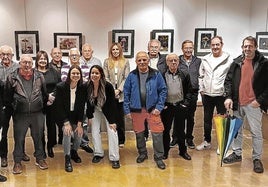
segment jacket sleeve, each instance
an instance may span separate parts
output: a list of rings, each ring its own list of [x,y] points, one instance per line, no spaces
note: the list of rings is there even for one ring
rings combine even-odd
[[[204,85],[203,81],[204,75],[204,69],[202,61],[199,68],[199,75],[198,79],[199,85],[199,92],[205,91],[204,90]]]
[[[192,98],[193,91],[191,82],[190,77],[190,75],[188,74],[184,74],[185,78],[184,85],[183,94],[184,92],[184,104],[187,106],[191,105],[190,104],[190,102]]]
[[[130,71],[130,65],[128,60],[126,60],[125,63],[124,69],[124,73],[123,77],[124,77],[118,88],[120,91],[123,91],[123,86],[124,88],[125,81]]]
[[[105,74],[106,81],[111,82],[108,71],[109,71],[108,67],[109,69],[108,64],[108,59],[105,59],[103,66],[104,76]]]
[[[232,63],[230,67],[230,69],[229,69],[224,82],[224,89],[225,91],[223,96],[227,99],[230,98],[228,99],[232,99],[232,78],[234,74],[234,70],[236,63]]]
[[[125,82],[123,90],[124,94],[124,100],[123,104],[124,112],[125,114],[129,114],[130,112],[130,105],[131,89],[131,74],[129,74]]]
[[[166,84],[163,77],[159,71],[157,74],[157,91],[159,95],[158,99],[158,103],[157,103],[155,108],[159,110],[161,112],[163,110],[167,95],[167,89]]]
[[[7,110],[11,110],[13,109],[12,102],[13,104],[14,88],[12,86],[12,81],[11,83],[12,79],[11,76],[8,76],[6,82],[4,86],[4,105],[6,106],[6,110],[9,109]]]
[[[111,83],[106,82],[105,91],[106,97],[106,101],[103,107],[102,108],[104,114],[106,118],[110,125],[111,124],[116,123],[117,112],[116,105],[115,95],[113,87]]]
[[[63,97],[67,94],[64,91],[64,82],[60,82],[62,83],[57,84],[56,88],[56,92],[57,94],[55,98],[55,104],[57,116],[56,114],[57,121],[60,123],[63,123],[67,121],[69,121],[68,116],[69,109],[67,107],[67,102],[69,101],[65,101],[65,98],[67,97]]]

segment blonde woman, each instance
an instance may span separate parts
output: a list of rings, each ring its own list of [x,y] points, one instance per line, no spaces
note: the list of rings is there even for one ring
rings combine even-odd
[[[123,103],[124,99],[123,98],[123,87],[126,79],[130,71],[130,67],[129,62],[128,60],[124,58],[123,53],[122,46],[118,43],[113,43],[110,48],[109,51],[109,58],[105,59],[103,68],[106,79],[106,81],[110,82],[113,85],[115,93],[116,101],[116,107],[118,112],[117,121],[117,128],[119,145],[122,149],[123,148],[125,143],[125,124],[124,120]]]

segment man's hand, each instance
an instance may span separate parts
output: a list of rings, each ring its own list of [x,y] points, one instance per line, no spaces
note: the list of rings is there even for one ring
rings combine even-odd
[[[157,109],[154,109],[151,113],[154,115],[159,115],[160,113],[161,112]]]
[[[129,114],[126,114],[125,117],[129,119],[132,119],[130,112]]]
[[[109,125],[110,127],[110,129],[114,130],[116,132],[117,131],[116,128],[117,127],[115,123]]]
[[[256,108],[260,107],[260,104],[255,100],[253,101],[252,101],[250,105],[254,108]]]
[[[224,103],[225,108],[228,110],[233,109],[233,103],[232,99],[226,99]]]

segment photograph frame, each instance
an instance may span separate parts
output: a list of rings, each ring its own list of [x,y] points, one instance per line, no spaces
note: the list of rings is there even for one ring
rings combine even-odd
[[[63,56],[68,56],[69,54],[69,50],[72,48],[78,48],[80,51],[81,53],[82,49],[82,33],[55,33],[53,34],[54,38],[54,47],[57,47],[61,49]]]
[[[211,52],[210,43],[211,38],[212,38],[217,35],[217,28],[195,28],[194,51],[194,55],[197,56],[204,56],[210,53]]]
[[[151,33],[151,39],[157,39],[159,40],[161,44],[160,51],[161,54],[168,54],[173,52],[174,38],[174,29],[163,29],[161,30],[152,30]]]
[[[35,60],[37,52],[39,51],[39,32],[37,31],[16,31],[14,32],[15,36],[15,41],[16,55],[16,59],[19,60],[22,54],[30,54],[33,59]]]
[[[268,57],[268,32],[256,32],[256,37],[258,48],[257,46],[258,51],[262,53],[265,57]]]
[[[135,30],[122,30],[114,29],[116,30],[112,30],[112,42],[115,43],[120,43],[122,47],[124,56],[126,58],[133,58],[134,56],[134,44]]]

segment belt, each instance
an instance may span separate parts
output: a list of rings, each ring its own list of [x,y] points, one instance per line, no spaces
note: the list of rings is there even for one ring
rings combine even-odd
[[[179,101],[179,102],[172,103],[166,102],[165,105],[170,106],[177,106],[183,101]]]

